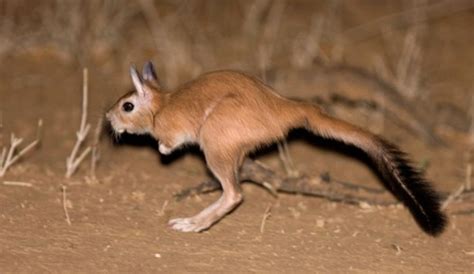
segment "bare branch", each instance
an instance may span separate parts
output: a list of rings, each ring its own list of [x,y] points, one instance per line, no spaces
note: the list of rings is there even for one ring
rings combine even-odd
[[[256,161],[250,159],[246,159],[240,171],[239,176],[242,182],[252,182],[267,189],[271,189],[285,193],[298,194],[326,199],[335,202],[358,205],[367,205],[388,206],[398,204],[389,193],[383,189],[373,188],[361,185],[337,180],[330,177],[329,174],[323,174],[315,177],[301,176],[293,178],[280,176],[270,169]],[[220,184],[216,179],[203,182],[197,186],[185,189],[179,192],[174,195],[177,201],[179,201],[190,196],[212,192],[221,189]],[[465,189],[465,184],[462,184],[459,188],[449,194],[445,193],[440,194],[444,201],[441,208],[445,208],[454,201],[472,200],[474,196],[474,191]]]
[[[270,169],[256,161],[250,159],[246,159],[242,167],[239,175],[242,182],[247,181],[251,182],[269,189],[265,184],[270,185],[274,189],[280,192],[290,193],[325,198],[332,201],[358,205],[362,203],[366,203],[372,205],[390,205],[398,203],[383,190],[371,188],[351,183],[339,181],[331,178],[326,174],[316,177],[301,176],[293,178],[280,176]],[[207,193],[220,189],[220,185],[218,181],[214,180],[209,180],[193,188],[183,190],[175,195],[176,199],[179,200],[196,194]]]

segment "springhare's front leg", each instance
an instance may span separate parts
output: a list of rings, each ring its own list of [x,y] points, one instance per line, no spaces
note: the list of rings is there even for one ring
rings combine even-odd
[[[175,134],[169,133],[163,138],[159,138],[158,144],[159,143],[158,147],[161,154],[165,155],[169,155],[170,154],[175,150],[184,145],[190,143],[194,143],[195,139],[192,134],[191,134],[184,132],[185,133],[180,132]]]
[[[237,171],[238,161],[231,161],[217,157],[206,155],[207,162],[210,169],[222,185],[223,193],[219,199],[193,217],[172,219],[168,222],[172,229],[184,232],[200,232],[206,230],[221,219],[227,214],[240,204],[243,198],[241,192],[240,186],[237,177]]]

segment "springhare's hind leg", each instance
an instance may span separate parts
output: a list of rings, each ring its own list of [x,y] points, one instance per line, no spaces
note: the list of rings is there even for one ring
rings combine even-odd
[[[206,160],[209,168],[222,185],[223,192],[220,198],[195,216],[186,218],[178,218],[170,220],[169,224],[173,229],[184,232],[200,232],[209,228],[240,204],[242,200],[242,195],[241,190],[237,176],[240,162],[243,158],[240,154],[225,157],[220,155],[217,151],[213,153],[205,153]]]

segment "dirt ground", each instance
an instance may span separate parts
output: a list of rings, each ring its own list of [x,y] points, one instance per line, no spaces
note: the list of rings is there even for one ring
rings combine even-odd
[[[40,146],[10,168],[0,182],[0,273],[92,272],[316,272],[331,273],[344,272],[469,273],[474,272],[473,201],[455,201],[448,206],[449,225],[441,236],[434,238],[424,234],[404,207],[353,206],[305,196],[281,194],[276,198],[263,189],[251,184],[243,184],[245,199],[241,206],[205,233],[182,233],[171,230],[166,224],[170,218],[193,215],[218,198],[218,192],[196,196],[177,202],[172,195],[184,188],[194,186],[209,177],[201,154],[197,148],[184,149],[168,157],[160,156],[153,141],[146,138],[124,137],[118,145],[105,133],[101,138],[96,180],[91,179],[89,172],[90,158],[86,159],[70,179],[65,178],[65,162],[74,145],[81,114],[82,66],[89,67],[89,121],[93,126],[116,98],[131,88],[128,72],[129,64],[141,65],[150,58],[157,65],[162,81],[172,87],[204,71],[229,68],[258,72],[257,55],[259,42],[252,43],[252,33],[242,34],[242,23],[253,1],[180,1],[163,1],[155,3],[166,33],[155,40],[160,30],[150,28],[144,12],[138,5],[120,29],[119,38],[83,44],[79,55],[68,46],[46,39],[46,43],[23,44],[2,53],[0,71],[0,147],[7,146],[12,132],[28,141],[34,139],[38,117],[44,120]],[[440,8],[415,25],[423,25],[421,49],[420,91],[412,100],[430,105],[444,103],[468,117],[474,106],[474,62],[473,37],[474,9],[464,7],[467,1],[452,1],[444,15]],[[371,111],[338,108],[335,114],[378,133],[407,151],[416,165],[425,167],[427,177],[440,192],[451,193],[467,181],[468,156],[472,149],[468,124],[456,128],[435,120],[434,130],[447,145],[433,146]],[[342,56],[328,59],[373,71],[375,58],[401,51],[405,35],[415,24],[398,25],[389,20],[377,23],[376,19],[414,8],[411,1],[343,1],[326,27],[327,37],[338,30],[346,40]],[[286,1],[273,47],[269,78],[283,95],[308,99],[329,91],[318,88],[315,64],[298,68],[289,60],[295,46],[293,42],[306,36],[316,14],[330,17],[329,1]],[[351,153],[303,138],[292,138],[288,145],[295,165],[300,173],[315,175],[326,172],[339,179],[375,187],[381,187],[379,179],[370,168]],[[272,148],[254,157],[283,173],[277,150]],[[320,46],[322,53],[334,54],[337,43],[324,38]],[[278,8],[272,9],[271,1],[269,7],[257,21],[259,26]],[[378,25],[378,31],[355,32],[356,26]],[[433,7],[443,1],[418,1]],[[25,182],[33,186],[8,185],[8,182]],[[3,41],[12,41],[12,36],[2,33]],[[379,31],[394,25],[393,29],[382,35]],[[350,97],[350,88],[340,90]],[[66,222],[65,207],[72,223]],[[264,215],[269,210],[271,214],[263,223]],[[255,30],[258,37],[266,35]],[[363,98],[373,99],[370,94]]]

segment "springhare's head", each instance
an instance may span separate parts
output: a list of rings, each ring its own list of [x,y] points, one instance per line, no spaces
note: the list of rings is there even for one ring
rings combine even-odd
[[[126,132],[134,134],[143,134],[152,132],[153,128],[154,117],[160,105],[161,92],[157,77],[152,62],[147,62],[143,69],[143,73],[142,77],[134,67],[130,67],[130,74],[135,90],[124,95],[106,112],[106,117],[115,133],[120,134]]]

